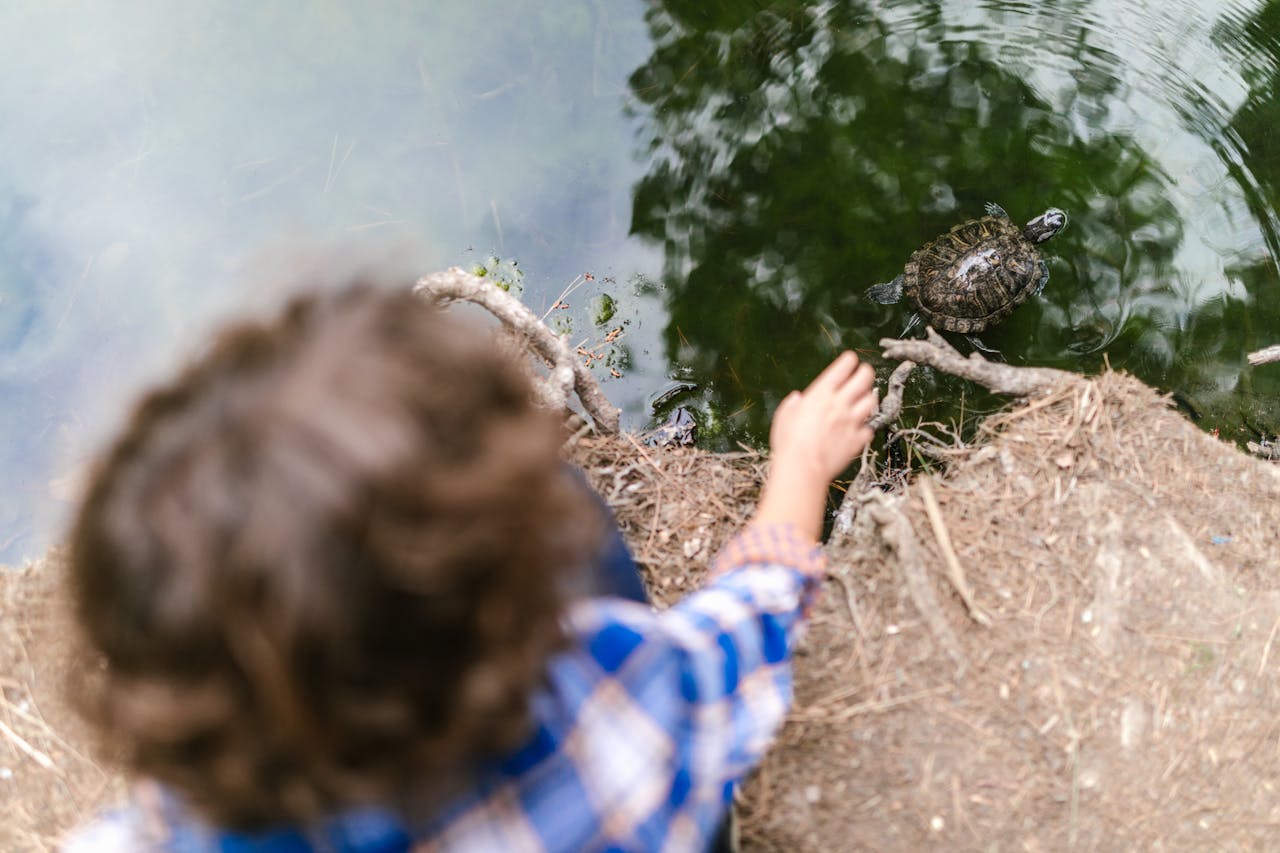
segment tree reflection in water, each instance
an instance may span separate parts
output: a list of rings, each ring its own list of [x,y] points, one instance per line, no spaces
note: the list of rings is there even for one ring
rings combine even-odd
[[[1247,347],[1280,336],[1277,277],[1271,256],[1243,250],[1243,266],[1228,256],[1204,260],[1200,235],[1211,209],[1179,188],[1181,177],[1162,164],[1178,158],[1152,153],[1152,124],[1139,120],[1143,66],[1102,41],[1092,2],[1059,3],[1038,12],[988,8],[984,17],[956,18],[957,4],[807,3],[663,0],[648,11],[654,53],[629,81],[643,112],[649,168],[634,190],[633,233],[664,246],[668,359],[703,384],[703,413],[725,436],[762,442],[778,397],[816,373],[838,348],[853,347],[878,362],[876,340],[902,331],[910,309],[870,304],[862,296],[868,285],[893,278],[916,247],[995,200],[1021,223],[1052,205],[1069,211],[1071,225],[1044,250],[1052,275],[1047,289],[983,338],[1012,361],[1096,372],[1105,358],[1156,386],[1190,393],[1239,373]],[[1172,132],[1198,142],[1210,134],[1218,101],[1178,77],[1161,77]],[[947,377],[927,376],[913,383],[920,416],[944,420],[995,402],[961,398],[973,390]],[[1276,127],[1275,76],[1257,85],[1231,126],[1253,152],[1249,131]],[[1247,209],[1270,236],[1280,156],[1269,156]],[[1230,422],[1229,406],[1210,405],[1214,425]],[[1275,52],[1274,40],[1248,49]]]

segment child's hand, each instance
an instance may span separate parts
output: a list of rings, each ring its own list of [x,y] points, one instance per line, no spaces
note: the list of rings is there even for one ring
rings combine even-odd
[[[845,352],[829,365],[803,392],[795,391],[786,397],[775,412],[771,428],[772,470],[757,515],[760,521],[791,521],[817,538],[828,485],[862,450],[872,439],[874,433],[865,423],[878,407],[878,396],[873,389],[874,372],[851,352]]]
[[[775,412],[771,432],[771,446],[775,463],[809,467],[823,488],[857,457],[874,436],[866,421],[877,408],[878,396],[873,389],[874,373],[870,366],[861,364],[852,352],[845,352],[827,367],[803,392],[795,391],[786,397]]]

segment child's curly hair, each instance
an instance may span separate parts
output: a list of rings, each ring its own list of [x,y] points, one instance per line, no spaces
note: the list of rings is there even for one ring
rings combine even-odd
[[[338,293],[295,299],[275,322],[234,326],[174,382],[145,396],[94,477],[72,533],[71,566],[81,622],[105,669],[76,689],[90,719],[111,744],[124,747],[133,770],[172,786],[214,822],[239,829],[313,817],[351,804],[435,796],[478,758],[510,749],[529,734],[527,702],[551,653],[563,644],[559,619],[573,572],[582,572],[599,540],[601,516],[594,500],[558,458],[561,430],[556,416],[533,406],[527,373],[495,349],[492,339],[407,293],[357,284]]]

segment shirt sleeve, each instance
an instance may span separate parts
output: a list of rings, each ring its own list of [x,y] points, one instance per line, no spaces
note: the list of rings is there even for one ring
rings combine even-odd
[[[791,656],[802,626],[804,608],[816,591],[826,566],[822,550],[791,525],[751,525],[726,544],[713,563],[713,581],[667,610],[656,614],[646,606],[614,599],[588,600],[571,609],[570,622],[580,650],[560,657],[550,669],[555,692],[561,699],[560,711],[541,714],[542,719],[568,718],[581,739],[600,745],[590,757],[583,749],[573,762],[592,778],[591,788],[599,790],[611,785],[631,791],[672,784],[672,806],[687,799],[720,803],[734,784],[762,758],[792,701]]]
[[[672,640],[680,658],[680,696],[689,707],[689,761],[692,774],[707,784],[726,784],[738,780],[760,760],[785,718],[793,697],[792,654],[804,624],[803,617],[823,578],[826,564],[822,549],[789,524],[750,525],[725,546],[712,564],[712,583],[659,616],[658,621],[665,635]]]
[[[786,715],[792,696],[791,653],[803,621],[802,608],[816,589],[825,567],[821,549],[792,527],[753,525],[730,542],[715,560],[715,579],[665,612],[654,612],[649,606],[615,598],[578,599],[566,613],[566,628],[576,641],[549,662],[544,686],[531,699],[536,731],[526,744],[498,764],[495,785],[440,818],[431,835],[443,839],[470,839],[472,830],[532,831],[546,841],[546,849],[588,849],[610,842],[624,849],[697,849],[711,836],[735,783],[760,760]],[[524,849],[509,836],[500,843],[470,845],[479,849]]]

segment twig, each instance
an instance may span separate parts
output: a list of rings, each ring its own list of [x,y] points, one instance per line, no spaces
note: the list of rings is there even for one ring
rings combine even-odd
[[[859,470],[846,489],[834,518],[829,541],[833,542],[845,539],[852,533],[854,520],[856,516],[858,504],[858,497],[866,491],[874,481],[875,453],[869,445],[863,449]]]
[[[565,442],[565,447],[573,447],[593,430],[592,424],[583,419],[580,419],[575,413],[574,417],[580,421],[580,424]]]
[[[828,572],[827,577],[832,580],[840,587],[856,633],[854,640],[854,649],[855,657],[861,671],[864,683],[871,683],[871,673],[866,661],[865,648],[866,632],[857,605],[856,599],[849,583],[839,574],[835,572]]]
[[[958,442],[954,445],[949,446],[943,443],[935,436],[920,428],[905,428],[893,432],[892,438],[916,438],[922,440],[918,443],[912,443],[912,448],[932,459],[942,460],[971,454],[971,449]]]
[[[851,533],[859,498],[875,481],[874,454],[868,449],[864,449],[859,470],[846,492],[837,511],[832,529],[832,539],[845,538]],[[872,430],[880,430],[899,418],[902,408],[905,385],[916,365],[913,361],[905,360],[896,367],[889,378],[885,395],[882,399],[877,413],[867,421]],[[894,437],[905,434],[907,430],[894,433]],[[936,441],[933,436],[922,433],[929,440]]]
[[[878,413],[868,420],[868,426],[877,431],[898,418],[901,412],[905,385],[911,373],[916,366],[914,362],[907,360],[900,363],[891,374],[887,386],[886,393],[880,404]]]
[[[659,528],[660,515],[662,507],[663,490],[659,488],[655,490],[655,497],[653,505],[653,515],[648,536],[645,545],[645,550],[649,551]]]
[[[826,723],[845,722],[857,716],[886,710],[948,691],[952,687],[945,685],[941,685],[921,690],[883,700],[870,700],[848,706],[837,711],[822,713],[789,715],[788,719],[800,722],[821,722]]]
[[[10,739],[18,749],[25,753],[47,770],[56,770],[56,765],[53,760],[30,744],[4,722],[0,720],[0,732]]]
[[[11,702],[6,698],[0,695],[0,700],[9,712],[21,717],[44,731],[45,735],[74,757],[79,759],[102,774],[107,775],[106,771],[96,762],[86,756],[68,742],[39,714],[32,714]]]
[[[965,605],[971,618],[985,627],[990,627],[992,621],[976,604],[962,567],[955,552],[928,477],[922,477],[917,481],[927,514],[938,544],[948,568],[948,577]]]
[[[993,434],[1000,429],[1005,427],[1014,420],[1032,413],[1038,410],[1066,400],[1071,396],[1067,388],[1060,393],[1047,396],[1034,402],[993,416],[982,423],[979,428],[983,432]]]
[[[540,319],[545,322],[548,316],[558,307],[564,305],[567,297],[588,281],[585,276],[579,274],[566,286]]]
[[[684,485],[673,480],[632,434],[627,433],[625,437],[660,477],[668,483],[683,493],[688,494],[688,489]],[[732,515],[729,509],[713,495],[707,495],[711,502],[722,512],[727,515]]]
[[[1280,446],[1272,442],[1256,442],[1250,441],[1246,443],[1249,452],[1261,458],[1270,460],[1280,458]]]
[[[1247,358],[1250,365],[1258,365],[1273,362],[1280,361],[1280,345],[1273,345],[1248,354]]]
[[[599,431],[608,434],[618,434],[620,425],[620,411],[610,403],[585,365],[573,357],[564,338],[556,335],[523,304],[494,284],[456,267],[430,274],[419,279],[413,289],[415,293],[440,302],[459,300],[469,301],[484,307],[505,325],[525,338],[533,349],[551,368],[553,394],[561,394],[566,404],[570,389],[575,391],[585,410]]]
[[[1269,655],[1270,648],[1280,626],[1280,619],[1277,619],[1270,632],[1264,647],[1257,673],[1258,677],[1262,677]]]
[[[976,382],[998,393],[1020,397],[1026,397],[1052,390],[1078,379],[1076,374],[1051,368],[1029,367],[1016,367],[987,361],[975,352],[966,359],[930,327],[926,329],[927,339],[883,339],[879,342],[886,358],[909,360],[931,366],[946,373]]]

